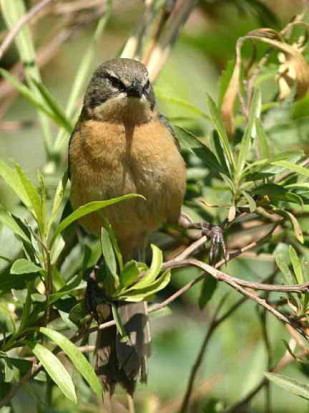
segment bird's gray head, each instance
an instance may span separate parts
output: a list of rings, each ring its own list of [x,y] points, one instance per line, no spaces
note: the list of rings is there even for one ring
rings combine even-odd
[[[89,118],[106,121],[124,121],[128,119],[138,123],[146,121],[155,107],[155,99],[152,87],[149,80],[146,67],[141,63],[133,59],[120,58],[107,61],[99,66],[92,76],[84,98],[84,109]]]

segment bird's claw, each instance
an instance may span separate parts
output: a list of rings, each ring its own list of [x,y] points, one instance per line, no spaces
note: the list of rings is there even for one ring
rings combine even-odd
[[[213,264],[215,260],[218,256],[221,250],[223,254],[224,260],[227,261],[227,252],[223,234],[223,230],[220,226],[216,225],[212,225],[207,222],[202,222],[201,225],[201,229],[202,235],[204,235],[209,239],[211,243],[210,252],[209,258],[211,263]]]

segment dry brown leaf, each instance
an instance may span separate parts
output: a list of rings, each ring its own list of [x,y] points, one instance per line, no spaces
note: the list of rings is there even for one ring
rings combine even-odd
[[[309,66],[307,62],[296,45],[291,45],[285,42],[254,34],[254,32],[251,32],[245,37],[261,41],[277,49],[282,52],[281,55],[282,62],[279,68],[277,82],[278,80],[280,99],[283,99],[289,95],[293,86],[296,85],[296,98],[300,98],[308,92],[309,88]]]
[[[236,60],[234,68],[229,84],[222,101],[221,110],[221,116],[227,132],[230,137],[234,133],[234,108],[237,96],[239,90],[239,86],[241,66],[241,47],[244,39],[240,38],[237,42],[236,49]]]

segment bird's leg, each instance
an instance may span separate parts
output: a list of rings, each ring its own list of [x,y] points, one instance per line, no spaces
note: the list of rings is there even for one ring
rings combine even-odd
[[[212,264],[216,258],[221,250],[222,250],[225,261],[227,258],[227,252],[223,235],[223,229],[217,225],[213,225],[206,221],[196,223],[192,221],[188,214],[181,212],[179,220],[179,224],[182,228],[189,229],[196,229],[201,231],[201,236],[205,236],[211,241],[210,255],[209,259]]]
[[[99,323],[104,321],[109,318],[111,313],[107,298],[105,294],[103,289],[98,285],[97,277],[97,273],[100,269],[98,264],[94,266],[92,272],[88,275],[87,285],[85,293],[85,301],[86,307],[90,315],[94,317],[95,320]]]

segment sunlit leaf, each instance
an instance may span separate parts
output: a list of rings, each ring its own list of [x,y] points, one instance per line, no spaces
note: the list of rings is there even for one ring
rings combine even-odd
[[[309,386],[307,383],[303,383],[299,381],[289,377],[273,373],[265,373],[266,377],[277,385],[281,387],[291,393],[309,400]]]
[[[30,243],[30,240],[18,223],[18,222],[13,215],[12,215],[8,212],[2,207],[0,205],[0,222],[9,227],[14,233],[25,241],[29,243]]]
[[[277,165],[290,170],[297,173],[301,175],[303,175],[309,178],[309,169],[301,166],[284,160],[279,160],[281,161],[276,161],[272,162],[273,165]]]
[[[49,375],[66,397],[75,403],[77,403],[77,399],[73,382],[71,376],[60,361],[52,352],[40,344],[38,342],[32,349],[33,354],[35,355],[42,364]]]
[[[69,357],[75,367],[88,383],[93,391],[100,397],[102,397],[103,392],[101,383],[94,370],[92,366],[78,348],[67,338],[63,335],[56,331],[48,328],[41,327],[39,331],[48,337],[62,349],[65,354]]]
[[[170,281],[171,274],[170,271],[165,271],[153,282],[149,285],[141,288],[132,288],[128,289],[123,293],[120,294],[119,298],[126,301],[131,302],[136,302],[145,301],[150,298],[151,298],[159,291],[160,291],[166,287]]]
[[[15,261],[12,266],[10,270],[11,274],[25,274],[36,273],[42,271],[43,269],[35,264],[34,263],[22,258]]]
[[[136,197],[146,199],[142,196],[137,194],[129,194],[121,197],[115,198],[109,200],[101,201],[94,201],[86,204],[78,208],[61,222],[55,231],[50,241],[50,245],[53,245],[58,235],[66,228],[72,223],[76,221],[84,216],[117,203]]]
[[[236,166],[236,179],[240,180],[245,164],[248,159],[249,152],[251,145],[251,139],[255,134],[255,121],[259,116],[261,108],[261,95],[259,89],[256,89],[254,93],[250,107],[249,119],[241,142],[240,147],[239,153]]]
[[[220,113],[214,102],[210,96],[208,94],[208,98],[207,100],[210,113],[212,121],[218,133],[218,135],[222,144],[224,151],[228,164],[229,170],[230,172],[234,171],[235,167],[234,157],[232,152],[227,134],[223,123],[221,117]]]
[[[161,270],[163,261],[163,256],[162,252],[158,247],[153,244],[151,245],[152,253],[152,261],[149,270],[146,271],[145,274],[138,283],[131,287],[132,290],[136,289],[140,289],[148,286],[155,281]]]
[[[117,289],[119,285],[119,279],[117,273],[117,265],[116,258],[112,243],[110,237],[109,233],[106,229],[102,227],[101,232],[101,246],[107,273],[103,280],[108,295],[111,295],[115,289]]]

